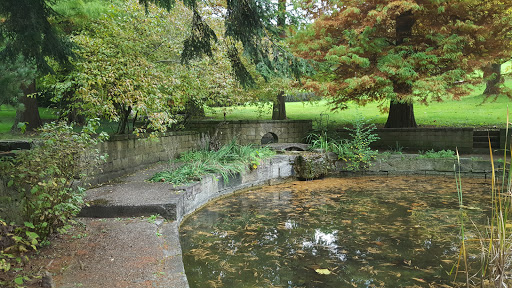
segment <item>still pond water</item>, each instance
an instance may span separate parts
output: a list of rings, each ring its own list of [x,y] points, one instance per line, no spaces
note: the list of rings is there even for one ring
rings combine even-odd
[[[333,178],[303,182],[293,182],[255,189],[213,202],[185,220],[181,227],[180,236],[186,273],[191,287],[445,287],[452,287],[453,276],[448,275],[457,258],[460,244],[459,229],[459,209],[456,186],[454,177],[419,177],[415,176],[373,177]],[[475,223],[485,223],[489,202],[490,181],[483,179],[463,179],[463,186],[465,211]]]

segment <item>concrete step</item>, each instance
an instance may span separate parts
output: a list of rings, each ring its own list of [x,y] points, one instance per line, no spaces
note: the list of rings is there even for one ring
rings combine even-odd
[[[498,130],[494,130],[490,129],[492,130],[474,130],[473,133],[473,148],[478,148],[476,149],[484,148],[488,148],[489,146],[489,142],[491,143],[491,147],[496,148],[494,149],[499,148],[500,144],[500,131]]]

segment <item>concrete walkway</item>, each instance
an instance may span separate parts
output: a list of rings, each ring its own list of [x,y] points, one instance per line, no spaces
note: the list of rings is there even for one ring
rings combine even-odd
[[[188,284],[183,266],[179,236],[179,221],[167,220],[169,209],[165,208],[174,206],[177,198],[172,185],[163,183],[152,183],[145,181],[156,172],[164,169],[165,165],[157,165],[151,168],[115,180],[115,181],[87,191],[86,201],[92,202],[91,206],[83,210],[78,220],[85,225],[85,230],[77,235],[84,237],[74,241],[74,250],[65,263],[51,263],[55,266],[66,267],[60,271],[53,271],[56,287],[89,287],[93,288],[118,287],[162,287],[187,288]],[[66,261],[66,259],[59,259],[56,261]]]

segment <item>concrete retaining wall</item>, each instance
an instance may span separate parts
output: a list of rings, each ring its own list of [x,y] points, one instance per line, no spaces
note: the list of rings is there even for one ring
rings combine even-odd
[[[157,138],[139,138],[134,135],[118,135],[112,136],[110,140],[98,145],[99,152],[108,154],[107,162],[103,163],[98,171],[91,171],[91,178],[87,183],[96,184],[106,182],[119,176],[134,172],[148,165],[161,161],[167,161],[174,158],[179,154],[194,149],[198,149],[204,141],[203,136],[197,132],[182,132],[178,133],[169,133],[164,136]]]
[[[435,159],[431,158],[421,158],[416,154],[393,154],[391,155],[379,155],[371,164],[369,168],[365,173],[369,174],[390,175],[455,175],[455,169],[459,170],[459,163],[456,159],[442,158]],[[468,158],[460,157],[460,172],[462,176],[488,178],[492,177],[492,166],[490,160],[486,160],[478,158]],[[495,160],[494,163],[496,173],[501,172],[503,168],[503,162]],[[341,161],[336,163],[337,172],[347,172],[343,170],[344,165]]]
[[[304,142],[305,138],[312,129],[312,120],[265,120],[251,121],[247,120],[235,121],[215,121],[209,120],[207,121],[192,121],[187,124],[187,129],[203,132],[208,132],[211,136],[218,129],[217,137],[222,144],[229,143],[232,139],[237,138],[240,145],[253,144],[262,144],[262,138],[268,133],[276,139],[275,143],[300,143]]]
[[[381,138],[372,144],[372,148],[379,149],[395,149],[399,148],[405,151],[424,151],[433,149],[437,151],[442,150],[451,150],[455,151],[456,147],[461,152],[470,154],[473,150],[473,128],[402,128],[398,129],[392,128],[382,128],[373,131]],[[348,139],[350,131],[344,129],[336,131],[341,137]]]
[[[266,184],[270,184],[274,182],[282,181],[287,178],[294,176],[292,163],[296,156],[284,155],[279,155],[264,161],[257,169],[244,173],[238,173],[234,176],[230,177],[227,182],[223,181],[222,177],[215,175],[210,175],[203,177],[201,181],[188,186],[183,187],[179,192],[180,196],[176,202],[176,219],[179,223],[183,218],[209,202],[211,200],[249,187]]]

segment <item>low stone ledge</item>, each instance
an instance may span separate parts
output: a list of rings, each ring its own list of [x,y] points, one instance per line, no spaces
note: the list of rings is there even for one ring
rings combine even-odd
[[[492,166],[490,161],[470,158],[460,158],[460,160],[445,158],[421,158],[416,154],[400,154],[392,155],[378,156],[371,164],[368,170],[362,173],[374,175],[453,175],[460,172],[462,176],[475,177],[483,177],[488,178],[492,176]],[[341,173],[345,174],[351,172],[343,170],[344,164],[337,161],[335,173]],[[495,171],[503,171],[503,162],[496,160],[494,166]]]
[[[218,175],[208,175],[203,177],[201,181],[188,186],[178,187],[183,189],[179,192],[182,196],[183,201],[179,202],[182,206],[177,209],[176,220],[180,221],[185,217],[206,204],[212,200],[250,187],[279,182],[294,176],[293,168],[291,164],[296,156],[289,155],[278,155],[270,159],[264,161],[257,169],[242,173],[238,173],[229,177],[225,182],[222,177]]]

